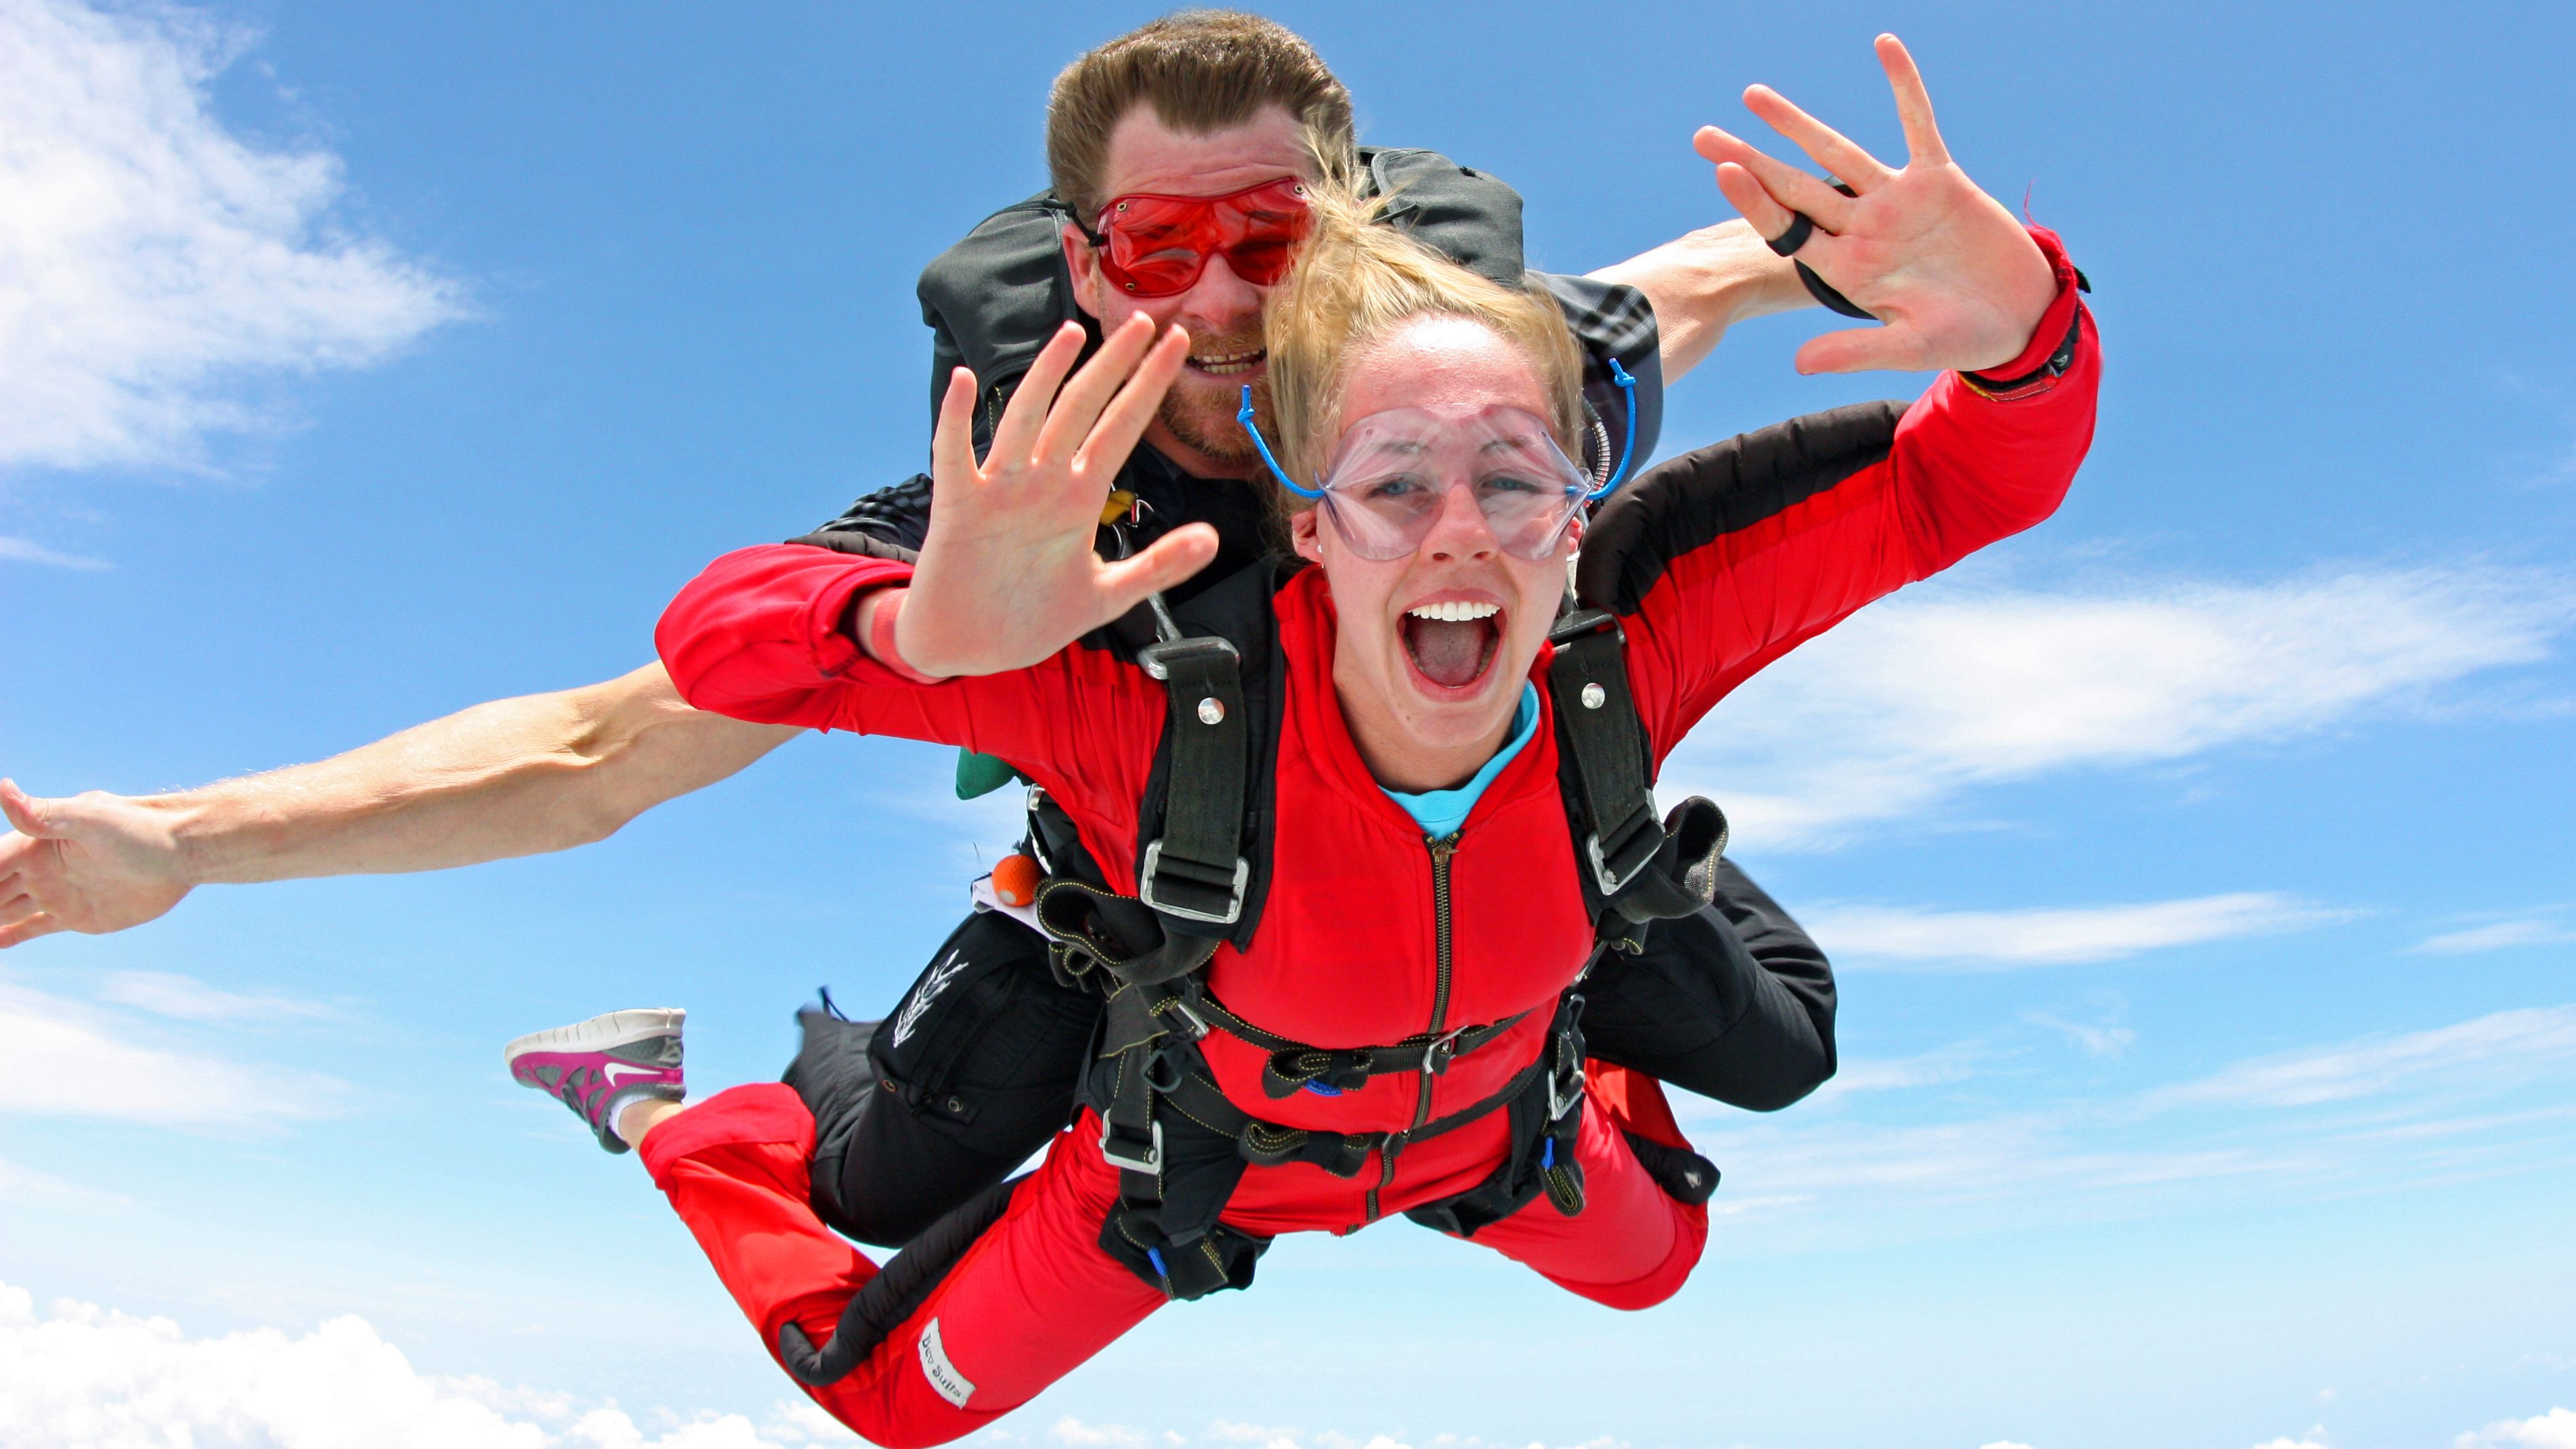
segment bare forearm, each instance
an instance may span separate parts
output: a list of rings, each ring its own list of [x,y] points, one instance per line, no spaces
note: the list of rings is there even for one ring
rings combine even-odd
[[[1705,359],[1734,322],[1813,304],[1790,262],[1773,254],[1748,223],[1738,220],[1695,230],[1629,260],[1590,274],[1594,279],[1634,286],[1644,293],[1656,314],[1664,379],[1668,386]]]
[[[483,704],[324,761],[135,802],[165,817],[189,883],[246,882],[325,875],[431,870],[569,848],[603,838],[651,806],[729,776],[798,732],[791,728],[750,724],[693,710],[677,696],[658,663],[602,685]]]

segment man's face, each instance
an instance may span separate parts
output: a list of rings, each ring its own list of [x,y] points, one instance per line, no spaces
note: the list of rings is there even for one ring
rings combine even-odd
[[[1528,561],[1505,551],[1468,489],[1447,489],[1437,519],[1412,555],[1378,562],[1358,555],[1320,505],[1295,516],[1292,531],[1297,552],[1323,566],[1338,620],[1333,673],[1344,717],[1380,781],[1404,789],[1447,788],[1472,773],[1500,744],[1566,585],[1565,561],[1579,537],[1580,522],[1569,528],[1546,559]],[[1466,410],[1502,406],[1545,417],[1548,396],[1524,355],[1489,329],[1465,319],[1431,316],[1408,322],[1348,364],[1338,403],[1345,428],[1372,414],[1402,408]]]
[[[1140,311],[1161,327],[1178,323],[1191,337],[1190,360],[1168,393],[1146,440],[1192,473],[1215,477],[1254,477],[1258,461],[1236,417],[1242,387],[1253,384],[1266,407],[1266,361],[1261,330],[1265,289],[1236,276],[1222,255],[1211,256],[1198,280],[1187,291],[1163,297],[1130,296],[1102,273],[1096,251],[1078,229],[1066,227],[1064,243],[1079,305],[1107,331]],[[1308,162],[1297,119],[1282,107],[1267,107],[1243,125],[1202,135],[1183,134],[1165,126],[1150,105],[1139,105],[1114,128],[1108,145],[1105,198],[1129,195],[1224,196],[1265,182],[1306,174]]]

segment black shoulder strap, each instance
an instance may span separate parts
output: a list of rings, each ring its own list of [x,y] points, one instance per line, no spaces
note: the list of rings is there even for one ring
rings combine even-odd
[[[1269,851],[1284,673],[1275,640],[1274,599],[1279,586],[1298,565],[1272,557],[1243,569],[1172,611],[1179,638],[1139,649],[1139,664],[1167,684],[1168,720],[1139,813],[1138,894],[1173,934],[1250,945],[1270,875]]]
[[[1588,901],[1605,938],[1636,939],[1626,924],[1688,915],[1712,901],[1717,860],[1725,847],[1728,825],[1715,803],[1694,796],[1657,820],[1648,737],[1627,684],[1624,632],[1612,613],[1577,607],[1558,621],[1549,635],[1555,650],[1547,674],[1560,747],[1568,809]]]

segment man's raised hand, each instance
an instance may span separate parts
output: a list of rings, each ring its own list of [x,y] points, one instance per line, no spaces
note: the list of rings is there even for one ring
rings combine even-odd
[[[934,435],[932,512],[915,575],[895,625],[895,648],[909,668],[933,676],[981,675],[1032,665],[1207,565],[1217,553],[1217,534],[1205,524],[1184,525],[1127,561],[1104,562],[1093,549],[1102,509],[1116,477],[1188,356],[1189,338],[1175,326],[1156,341],[1152,321],[1140,314],[1112,333],[1089,363],[1074,372],[1084,333],[1069,322],[1039,354],[1005,410],[984,459],[973,456],[972,413],[978,393],[975,377],[963,367],[953,373]]]
[[[1940,137],[1922,80],[1907,50],[1893,35],[1880,35],[1875,50],[1890,80],[1909,153],[1905,167],[1894,171],[1766,86],[1745,92],[1746,106],[1857,194],[1852,196],[1712,125],[1695,134],[1694,149],[1717,166],[1718,186],[1760,235],[1778,240],[1803,212],[1815,229],[1794,256],[1884,325],[1836,331],[1808,341],[1795,357],[1799,371],[1987,369],[2009,362],[2024,351],[2058,288],[2051,266],[2011,212],[1976,186],[1950,157]]]
[[[12,782],[0,779],[0,813],[13,829],[0,833],[0,950],[61,930],[95,934],[121,930],[156,918],[171,909],[190,890],[176,841],[163,817],[132,800],[96,792],[60,800],[30,797]]]

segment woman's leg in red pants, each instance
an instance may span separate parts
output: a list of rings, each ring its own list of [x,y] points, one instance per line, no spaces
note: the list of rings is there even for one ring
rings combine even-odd
[[[1677,1203],[1646,1174],[1621,1134],[1622,1119],[1613,1109],[1645,1120],[1626,1123],[1661,1141],[1671,1129],[1659,1095],[1630,1104],[1604,1082],[1589,1095],[1575,1152],[1585,1174],[1585,1209],[1573,1218],[1560,1215],[1543,1194],[1509,1218],[1480,1230],[1470,1241],[1490,1247],[1574,1293],[1616,1309],[1641,1309],[1660,1303],[1678,1291],[1700,1258],[1707,1234],[1706,1208]]]
[[[939,1444],[982,1427],[1025,1402],[1162,1305],[1163,1296],[1097,1248],[1097,1235],[1115,1192],[1114,1173],[1069,1137],[1059,1137],[1044,1166],[1017,1190],[1010,1205],[910,1318],[845,1379],[807,1393],[842,1422],[888,1449]],[[819,1221],[807,1201],[814,1122],[791,1087],[763,1084],[732,1089],[666,1119],[645,1136],[639,1155],[773,1355],[779,1325],[794,1320],[817,1345],[828,1341],[847,1302],[877,1269]]]

